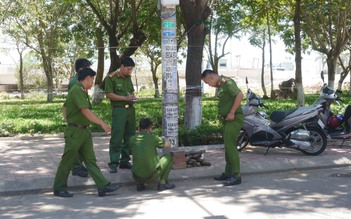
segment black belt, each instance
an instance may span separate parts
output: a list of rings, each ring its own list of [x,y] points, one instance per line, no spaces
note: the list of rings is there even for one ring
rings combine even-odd
[[[127,109],[131,107],[133,105],[129,104],[124,104],[126,105],[116,106],[112,107],[115,108],[123,108]]]
[[[81,125],[74,123],[68,123],[68,125],[67,126],[80,128],[85,129],[89,127],[89,125]]]

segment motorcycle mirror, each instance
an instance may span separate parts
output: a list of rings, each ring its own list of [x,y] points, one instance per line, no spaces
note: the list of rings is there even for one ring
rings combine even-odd
[[[248,79],[246,75],[246,82],[247,90],[249,90],[248,85]]]

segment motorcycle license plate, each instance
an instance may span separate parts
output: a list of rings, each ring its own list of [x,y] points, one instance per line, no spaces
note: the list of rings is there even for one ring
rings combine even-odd
[[[319,119],[318,118],[318,123],[321,128],[324,129],[324,125],[325,126],[323,122]]]

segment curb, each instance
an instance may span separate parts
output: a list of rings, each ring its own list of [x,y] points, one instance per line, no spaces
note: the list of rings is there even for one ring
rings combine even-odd
[[[294,171],[309,170],[331,169],[336,168],[347,167],[351,166],[351,163],[347,164],[326,165],[306,167],[300,167],[284,168],[273,170],[260,171],[246,172],[242,172],[241,175],[244,176],[260,175],[277,173]],[[41,188],[39,189],[28,189],[9,191],[0,192],[0,197],[9,196],[27,195],[38,194],[48,193],[53,192],[53,188]],[[191,176],[187,176],[182,178],[180,177],[174,178],[176,177],[170,177],[171,181],[178,182],[186,180],[198,180],[212,178],[217,174],[208,174],[210,175]],[[88,189],[92,189],[97,188],[93,181],[93,184],[82,185],[74,186],[69,186],[69,191],[80,191]],[[118,183],[121,187],[130,187],[135,185],[135,181],[126,181]],[[172,171],[177,171],[176,169]],[[190,169],[192,168],[187,168]]]
[[[4,137],[0,144],[1,153],[0,157],[3,164],[0,168],[0,196],[9,196],[46,193],[52,192],[53,175],[62,154],[64,143],[62,134],[55,135],[22,136],[10,137]],[[329,141],[326,151],[320,155],[316,156],[307,156],[295,150],[284,148],[277,148],[264,155],[264,148],[260,147],[249,147],[245,150],[241,152],[240,158],[241,164],[241,172],[242,176],[269,174],[290,171],[312,170],[344,167],[351,166],[351,148],[345,144],[343,148],[338,147],[338,142],[334,141]],[[206,179],[210,179],[214,176],[222,173],[225,166],[223,144],[216,145],[205,145],[185,147],[178,147],[177,150],[187,151],[196,150],[206,150],[205,159],[211,163],[211,166],[198,167],[194,168],[176,169],[172,170],[170,176],[170,180],[180,182],[185,180]],[[135,185],[129,170],[127,171],[120,170],[117,174],[110,174],[106,163],[109,159],[107,146],[109,139],[108,135],[101,133],[94,133],[94,149],[98,158],[99,166],[106,177],[114,183],[117,183],[124,187],[129,187]],[[92,189],[96,188],[95,184],[91,177],[82,179],[78,177],[69,177],[68,185],[70,190]]]

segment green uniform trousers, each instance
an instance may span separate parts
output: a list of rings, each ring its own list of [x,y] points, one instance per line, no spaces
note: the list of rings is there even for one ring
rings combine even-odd
[[[226,163],[225,170],[225,174],[230,175],[236,176],[240,176],[240,162],[239,153],[237,149],[237,139],[241,129],[243,122],[243,115],[241,114],[236,114],[234,120],[232,121],[224,121],[224,136],[225,158]]]
[[[102,188],[110,182],[104,177],[96,163],[96,157],[93,149],[93,145],[91,133],[89,129],[85,129],[76,127],[66,127],[64,134],[65,142],[64,152],[61,160],[58,167],[55,178],[53,189],[59,191],[67,191],[67,181],[71,169],[79,154],[83,159],[84,163],[85,163],[89,173],[93,179],[97,187],[98,188]]]
[[[83,162],[83,157],[79,155],[78,156],[75,161],[73,165],[72,170],[78,169],[82,169],[80,168],[84,167]]]
[[[168,181],[169,175],[172,168],[173,161],[173,157],[171,155],[167,154],[161,157],[155,171],[149,176],[147,178],[143,178],[139,177],[133,173],[133,177],[136,182],[142,183],[153,182],[160,178],[160,183],[164,183]]]
[[[109,148],[110,161],[109,166],[112,167],[116,167],[120,164],[126,164],[130,160],[129,151],[129,145],[128,147],[129,138],[135,135],[136,123],[135,115],[135,111],[134,107],[125,108],[119,107],[114,107],[112,111],[112,126],[110,143]]]

